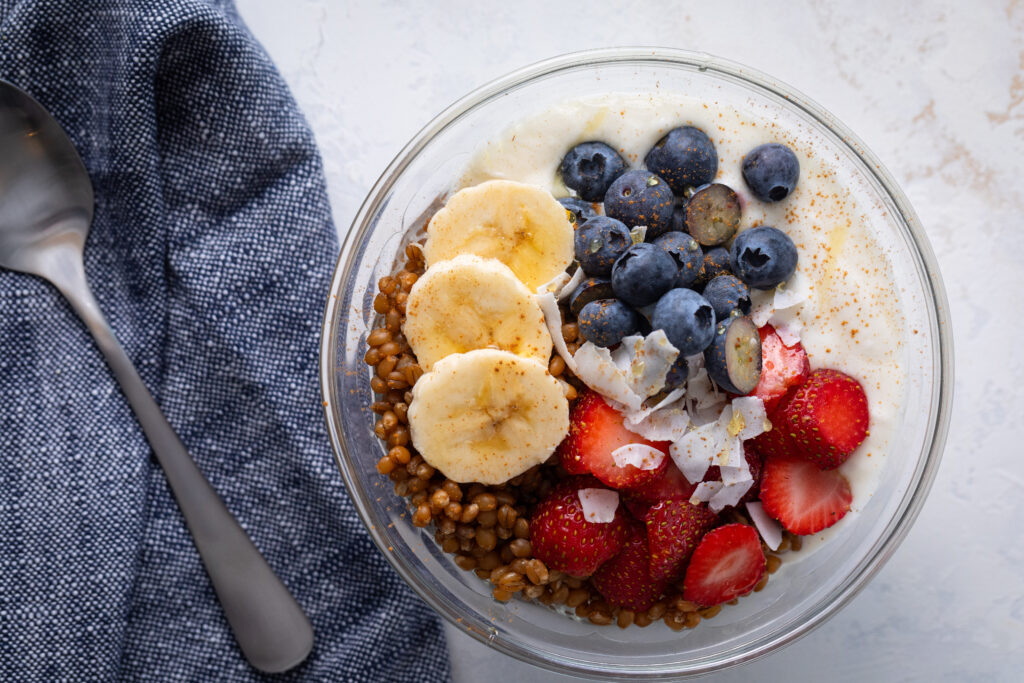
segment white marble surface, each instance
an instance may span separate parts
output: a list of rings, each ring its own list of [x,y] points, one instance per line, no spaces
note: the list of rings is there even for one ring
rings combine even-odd
[[[474,87],[528,63],[576,49],[634,44],[670,46],[704,51],[758,67],[814,98],[856,131],[896,177],[920,215],[939,260],[950,299],[956,350],[954,417],[944,460],[930,497],[911,533],[879,575],[835,618],[799,642],[758,662],[714,676],[711,680],[1019,680],[1024,662],[1024,444],[1024,365],[1018,344],[1024,333],[1024,160],[1024,3],[1014,0],[976,2],[869,0],[854,3],[798,2],[719,3],[672,2],[612,3],[521,0],[514,2],[345,2],[334,0],[238,0],[241,13],[276,61],[313,126],[323,152],[337,226],[344,232],[372,183],[407,140],[436,113]],[[568,680],[498,655],[458,632],[450,634],[456,681],[479,680],[484,670],[491,678],[520,681]]]

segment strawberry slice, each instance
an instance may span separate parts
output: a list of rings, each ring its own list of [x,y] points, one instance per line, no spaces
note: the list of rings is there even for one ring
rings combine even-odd
[[[620,553],[602,565],[591,577],[592,584],[611,605],[639,611],[648,609],[660,598],[665,586],[665,580],[654,580],[650,575],[650,556],[646,534],[642,525],[636,523],[629,525],[626,540]]]
[[[543,561],[549,569],[556,569],[577,577],[589,576],[601,565],[619,552],[625,539],[627,518],[621,506],[616,512],[615,519],[609,523],[588,522],[584,517],[578,491],[583,488],[606,488],[593,477],[577,476],[564,479],[537,505],[530,523],[530,540],[535,557]]]
[[[562,465],[571,474],[591,473],[608,486],[619,489],[640,487],[660,477],[667,467],[670,459],[666,456],[671,442],[651,442],[624,427],[624,416],[605,402],[601,396],[594,392],[587,392],[577,400],[570,415],[569,432],[558,449]],[[658,466],[648,471],[630,464],[620,467],[614,461],[612,453],[619,448],[629,444],[641,444],[653,447],[666,455]]]
[[[751,442],[758,453],[765,457],[798,455],[798,447],[787,430],[785,422],[785,411],[796,392],[798,388],[793,388],[779,400],[774,410],[768,412],[768,419],[772,426],[770,430],[755,437]]]
[[[810,374],[809,360],[801,343],[797,342],[791,347],[787,347],[772,325],[766,325],[758,329],[761,341],[762,369],[759,383],[750,395],[761,398],[764,403],[766,411],[770,414],[789,390],[804,383]]]
[[[835,524],[849,511],[853,496],[848,480],[836,470],[821,470],[814,464],[800,457],[786,456],[774,456],[765,458],[760,494],[764,511],[777,520],[791,533],[804,535],[818,532]]]
[[[705,505],[694,505],[685,500],[675,499],[668,499],[651,506],[646,516],[647,538],[651,557],[650,574],[654,580],[670,580],[676,577],[683,568],[700,539],[718,520],[718,516]]]
[[[721,604],[750,592],[762,577],[766,568],[766,560],[757,531],[753,527],[743,524],[734,523],[719,527],[707,533],[694,551],[686,570],[683,589],[683,598],[705,607]]]
[[[696,486],[688,481],[671,459],[667,458],[667,466],[659,477],[639,486],[630,488],[625,494],[627,499],[632,502],[653,504],[670,499],[678,499],[689,500],[695,490]]]
[[[837,370],[819,369],[812,372],[806,382],[796,390],[782,413],[783,429],[797,445],[798,453],[823,469],[833,469],[841,465],[865,439],[868,433],[869,415],[866,395],[862,386],[857,380]]]

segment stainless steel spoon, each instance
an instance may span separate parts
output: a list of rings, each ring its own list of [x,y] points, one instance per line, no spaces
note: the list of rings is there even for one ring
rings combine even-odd
[[[82,258],[85,238],[93,217],[94,193],[83,162],[59,124],[30,96],[13,85],[0,80],[0,267],[33,274],[51,282],[67,299],[93,335],[133,409],[172,489],[240,648],[253,667],[268,673],[282,672],[300,663],[312,649],[313,633],[309,620],[206,480],[153,399],[109,327],[87,285]]]

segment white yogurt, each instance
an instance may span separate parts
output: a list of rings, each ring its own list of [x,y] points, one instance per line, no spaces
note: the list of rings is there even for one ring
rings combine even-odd
[[[571,194],[560,181],[556,169],[566,151],[579,142],[598,139],[618,150],[632,168],[642,167],[644,154],[671,128],[690,124],[708,133],[719,155],[717,181],[729,185],[740,195],[743,208],[741,230],[758,225],[772,225],[787,233],[799,247],[799,270],[808,284],[808,300],[784,313],[804,326],[799,334],[813,368],[836,368],[859,379],[867,394],[871,416],[869,437],[840,469],[850,482],[854,496],[851,513],[821,536],[827,536],[852,523],[877,487],[905,396],[906,376],[901,359],[906,332],[889,260],[864,227],[864,214],[839,182],[837,160],[822,158],[806,129],[787,128],[784,123],[753,113],[676,94],[611,93],[602,96],[568,101],[517,122],[475,152],[460,181],[462,187],[497,178],[512,179],[546,188],[559,197]],[[799,183],[791,196],[776,204],[766,204],[753,198],[741,177],[742,156],[758,145],[769,142],[783,142],[795,151],[801,164]],[[755,292],[755,304],[773,294]]]

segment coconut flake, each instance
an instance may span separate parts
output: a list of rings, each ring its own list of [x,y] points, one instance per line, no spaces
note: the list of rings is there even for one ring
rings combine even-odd
[[[750,289],[751,307],[750,316],[755,325],[759,328],[764,326],[768,321],[774,311],[774,290],[766,290]]]
[[[659,329],[641,339],[639,343],[634,345],[634,354],[631,365],[631,386],[637,394],[647,397],[655,395],[663,389],[668,373],[679,354],[678,350],[668,339],[664,331]]]
[[[630,233],[633,245],[645,241],[648,228],[646,225],[637,225],[630,229]]]
[[[586,277],[583,269],[578,267],[572,277],[556,292],[556,296],[559,302],[562,302],[568,299],[570,295],[574,292]]]
[[[623,446],[616,449],[612,452],[612,458],[617,468],[625,468],[628,464],[645,471],[657,469],[664,461],[665,453],[649,445],[636,443]]]
[[[784,322],[778,320],[773,316],[771,323],[785,346],[788,348],[793,346],[800,341],[800,333],[803,329],[803,325],[798,319],[794,318],[788,321]]]
[[[643,415],[645,411],[627,416],[624,422],[625,428],[651,441],[677,441],[685,435],[690,423],[689,416],[679,399],[682,395],[683,389],[677,389],[672,392],[661,402],[647,414]]]
[[[708,503],[713,512],[720,512],[723,508],[737,505],[739,501],[751,486],[751,481],[744,484],[736,484],[732,485],[722,484],[721,488],[709,499]]]
[[[554,294],[550,292],[541,292],[534,296],[544,315],[545,321],[555,349],[566,365],[569,370],[578,375],[577,363],[569,352],[561,330],[562,324],[562,318]]]
[[[690,483],[697,483],[702,480],[713,460],[720,452],[728,436],[723,427],[717,422],[713,422],[692,430],[670,446],[670,455],[675,463]]]
[[[625,405],[631,411],[641,410],[643,398],[632,391],[624,375],[615,364],[608,349],[599,347],[588,341],[581,346],[573,357],[576,368],[570,368],[578,377],[592,389],[613,400]]]
[[[798,269],[787,281],[781,284],[776,287],[773,302],[774,309],[777,311],[794,307],[804,302],[808,298],[809,290],[809,281]]]
[[[703,502],[707,502],[722,489],[723,485],[721,482],[714,481],[712,482],[700,482],[695,489],[690,499],[690,503],[696,505]]]
[[[547,282],[539,286],[536,291],[537,294],[542,294],[548,292],[555,294],[556,296],[561,292],[565,285],[570,280],[570,276],[565,272],[563,271]]]
[[[687,382],[686,392],[688,397],[692,400],[696,409],[710,408],[718,405],[724,401],[725,397],[715,387],[711,381],[706,370],[702,367],[694,377]]]
[[[735,436],[740,440],[749,440],[759,435],[765,431],[766,413],[762,399],[755,397],[741,397],[733,400],[731,406],[734,416],[741,416],[743,425]]]
[[[764,512],[762,503],[759,501],[746,502],[746,508],[751,519],[767,546],[772,550],[777,550],[781,543],[782,539],[782,527],[778,522],[770,517]]]
[[[578,490],[578,497],[582,507],[584,518],[587,522],[602,523],[609,523],[614,520],[619,501],[619,494],[614,490],[599,488],[583,488]]]
[[[636,354],[636,346],[643,341],[643,337],[638,335],[624,337],[616,349],[610,351],[612,360],[618,369],[628,378],[633,359]]]

